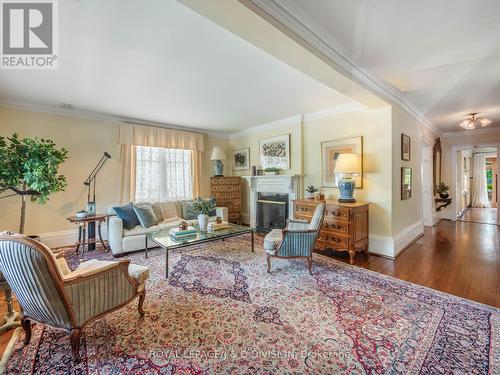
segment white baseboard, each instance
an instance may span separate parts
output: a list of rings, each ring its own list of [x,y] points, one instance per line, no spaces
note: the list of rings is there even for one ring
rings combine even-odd
[[[380,255],[385,257],[394,258],[394,245],[393,238],[389,236],[385,236],[370,234],[369,237],[369,252],[375,254]]]
[[[390,258],[395,259],[398,254],[421,236],[424,232],[423,221],[418,221],[405,228],[394,237],[377,235],[373,234],[369,235],[369,252],[375,254]]]
[[[78,229],[71,229],[73,230],[68,230],[52,232],[39,233],[36,235],[40,236],[41,242],[51,248],[54,248],[74,245],[78,238]],[[103,239],[106,240],[107,238],[107,233],[106,226],[103,226],[101,230]],[[96,236],[98,236],[97,231],[96,227]]]
[[[405,228],[395,236],[393,237],[394,241],[394,255],[395,257],[403,250],[411,244],[417,239],[424,233],[424,226],[422,221],[419,221]]]

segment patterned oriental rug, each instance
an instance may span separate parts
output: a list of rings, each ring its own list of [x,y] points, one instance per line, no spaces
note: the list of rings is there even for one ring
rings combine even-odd
[[[145,305],[146,315],[142,320],[137,313],[137,304],[133,303],[89,325],[84,332],[81,345],[81,362],[75,366],[71,360],[69,338],[65,333],[40,325],[34,326],[31,343],[25,348],[22,343],[23,331],[13,338],[11,354],[5,371],[10,374],[117,374],[121,373],[134,374],[308,373],[315,374],[500,374],[500,311],[496,309],[339,262],[320,255],[314,255],[314,276],[308,275],[304,261],[274,260],[272,273],[268,274],[261,244],[251,254],[249,238],[241,238],[171,252],[171,273],[168,282],[164,277],[164,250],[152,250],[147,261],[142,253],[130,254],[132,262],[149,266],[151,270]],[[86,258],[112,259],[110,253],[96,251],[84,254]],[[67,259],[73,268],[79,263],[74,251],[67,251]]]

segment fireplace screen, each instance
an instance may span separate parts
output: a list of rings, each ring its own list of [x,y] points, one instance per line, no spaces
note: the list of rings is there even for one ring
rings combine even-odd
[[[259,193],[258,195],[256,217],[256,226],[257,230],[269,232],[273,229],[282,229],[286,227],[286,222],[288,218],[288,194]]]

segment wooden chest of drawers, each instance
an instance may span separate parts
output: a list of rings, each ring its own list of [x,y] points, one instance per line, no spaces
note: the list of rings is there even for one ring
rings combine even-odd
[[[337,201],[325,201],[326,205],[324,220],[320,234],[316,244],[316,248],[321,250],[330,248],[339,251],[345,251],[349,252],[350,258],[350,263],[353,264],[356,251],[361,251],[368,255],[369,203],[364,202],[346,203],[340,203]],[[310,221],[317,205],[319,202],[308,199],[293,201],[293,210],[295,219],[301,219]]]
[[[228,208],[228,213],[229,221],[235,223],[240,223],[241,209],[241,177],[211,177],[211,194],[216,200],[218,206]]]

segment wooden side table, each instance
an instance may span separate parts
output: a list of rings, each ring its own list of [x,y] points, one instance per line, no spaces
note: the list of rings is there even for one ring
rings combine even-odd
[[[85,250],[85,246],[90,244],[94,244],[99,241],[107,252],[109,250],[107,246],[104,242],[102,238],[101,229],[101,224],[107,221],[107,215],[103,214],[94,214],[81,218],[74,216],[69,217],[66,219],[72,223],[78,224],[79,228],[79,232],[76,251],[78,253],[80,247],[82,248],[81,253],[81,258],[83,258],[83,254]],[[87,228],[90,223],[97,223],[98,229],[98,235],[100,238],[96,239],[94,234],[87,230]]]

